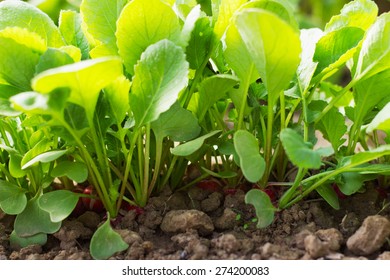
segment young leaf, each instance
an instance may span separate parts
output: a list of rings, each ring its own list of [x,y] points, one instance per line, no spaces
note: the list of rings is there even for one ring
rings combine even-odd
[[[366,30],[375,22],[378,12],[378,8],[374,1],[368,0],[356,0],[348,3],[343,7],[339,15],[333,16],[330,21],[326,25],[324,31],[328,33],[340,29],[344,27],[357,27]]]
[[[245,200],[245,204],[252,204],[255,208],[257,219],[258,220],[257,225],[258,228],[265,228],[273,222],[275,213],[277,210],[273,205],[271,201],[269,196],[264,192],[260,190],[253,189],[246,193]]]
[[[177,156],[188,156],[194,153],[200,149],[203,145],[205,141],[209,138],[216,136],[216,135],[221,133],[221,131],[220,130],[216,130],[190,141],[175,147],[171,149],[171,153]]]
[[[104,44],[108,51],[107,55],[117,55],[118,52],[116,44],[116,38],[115,34],[116,30],[116,23],[119,17],[122,10],[128,1],[126,0],[83,0],[80,6],[80,11],[83,21],[87,27],[88,33],[92,35],[94,39],[103,44]]]
[[[135,74],[132,85],[132,91],[130,97],[130,105],[133,112],[136,125],[140,127],[157,119],[161,113],[167,111],[175,102],[181,90],[187,85],[188,79],[188,62],[186,62],[183,50],[172,42],[168,40],[163,40],[148,47],[141,57],[141,59],[135,67]],[[150,81],[147,83],[144,81]]]
[[[147,47],[164,39],[168,39],[174,42],[179,42],[181,29],[178,18],[172,8],[172,7],[159,0],[151,0],[147,1],[141,0],[133,0],[125,6],[117,22],[116,38],[120,56],[123,58],[126,69],[130,74],[134,75],[134,66],[140,58],[142,53],[146,50]]]
[[[100,260],[106,259],[110,257],[116,253],[127,249],[129,245],[125,243],[119,234],[113,230],[110,224],[110,219],[109,214],[107,220],[103,225],[98,228],[92,237],[90,245],[90,250],[91,256],[95,259],[102,259]]]
[[[363,38],[365,33],[362,29],[355,27],[345,27],[326,34],[318,41],[313,59],[314,62],[318,62],[318,65],[314,75],[317,75],[321,73],[326,73],[338,68],[344,65],[348,60],[352,58],[358,47],[360,42]]]
[[[38,233],[38,234],[27,237],[19,237],[15,232],[15,230],[13,230],[9,237],[10,245],[14,248],[18,246],[22,248],[26,247],[30,245],[38,244],[44,246],[47,242],[47,234],[43,233]]]
[[[327,203],[332,207],[337,210],[341,209],[340,208],[339,200],[337,194],[329,184],[324,184],[320,186],[315,190],[322,196],[320,197],[324,198]]]
[[[289,25],[274,14],[260,9],[247,9],[237,14],[236,23],[239,32],[248,50],[251,55],[255,65],[268,91],[270,97],[270,101],[274,102],[278,97],[280,92],[288,87],[293,76],[297,69],[300,59],[301,47],[299,39],[299,34]]]
[[[59,230],[62,222],[53,222],[51,221],[49,213],[45,211],[40,208],[38,202],[38,198],[33,198],[27,202],[27,204],[23,212],[16,216],[14,227],[15,233],[20,237],[27,237],[32,236],[39,233],[46,233],[50,234],[55,232]]]
[[[100,90],[107,86],[117,78],[123,75],[122,63],[120,59],[115,57],[107,57],[103,58],[95,59],[80,62],[48,70],[41,73],[32,80],[32,85],[35,90],[42,93],[48,93],[58,88],[71,88],[71,94],[68,101],[79,105],[85,109],[88,117],[92,120],[97,101],[99,96]]]
[[[198,136],[201,130],[200,126],[198,125],[198,121],[192,113],[185,109],[181,107],[177,101],[169,110],[161,114],[159,118],[155,121],[151,123],[151,127],[157,139],[161,140],[168,135],[173,141],[181,142],[182,141],[188,141]]]
[[[46,193],[39,197],[38,202],[40,208],[50,214],[50,218],[52,222],[61,222],[71,214],[77,203],[80,197],[75,193],[70,191],[64,190],[57,190],[59,191],[54,191]]]
[[[368,78],[380,72],[390,68],[390,21],[390,13],[385,13],[378,17],[376,21],[368,30],[365,38],[362,45],[353,79],[354,80],[359,80]]]
[[[89,43],[86,35],[83,29],[83,24],[82,19],[80,14],[74,11],[66,10],[61,10],[59,18],[59,29],[63,38],[68,45],[72,45],[78,47],[81,51],[83,60],[89,58]],[[96,6],[101,7],[100,4]],[[85,2],[87,1],[82,1]]]
[[[52,47],[60,47],[64,45],[61,35],[58,29],[54,23],[47,14],[44,13],[33,5],[26,3],[22,1],[4,1],[0,3],[0,30],[4,29],[8,27],[17,27],[24,28],[39,35],[42,38],[46,39],[47,46]]]
[[[45,163],[51,162],[59,158],[67,153],[67,151],[65,150],[58,150],[54,151],[51,151],[45,152],[36,156],[27,162],[26,158],[23,158],[22,163],[22,169],[26,169],[40,162]]]
[[[321,158],[326,156],[330,156],[333,152],[333,148],[321,148],[317,150],[313,150],[313,147],[311,143],[305,142],[303,141],[303,137],[294,130],[289,128],[285,128],[280,134],[280,139],[287,154],[292,163],[297,166],[301,168],[314,169],[319,169],[322,164]]]
[[[87,179],[88,175],[88,169],[87,167],[84,163],[80,162],[65,161],[61,161],[54,167],[51,173],[51,176],[56,177],[61,177],[66,176],[70,179],[78,183],[82,183],[83,182]]]
[[[18,186],[6,181],[0,180],[0,208],[7,214],[12,215],[16,215],[22,212],[27,205],[26,190]]]
[[[240,166],[242,170],[243,174],[248,181],[254,183],[260,180],[264,173],[266,165],[264,160],[260,153],[259,148],[259,144],[254,135],[246,131],[242,130],[238,130],[234,135],[234,146],[238,156],[239,156]]]
[[[114,81],[104,89],[105,94],[108,100],[113,114],[118,122],[122,122],[126,116],[130,106],[129,101],[129,93],[131,85],[130,81],[124,76],[121,76]]]

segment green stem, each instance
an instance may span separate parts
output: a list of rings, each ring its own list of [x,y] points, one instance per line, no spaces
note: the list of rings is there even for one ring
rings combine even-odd
[[[250,83],[250,77],[253,76],[254,67],[256,67],[252,63],[249,69],[247,77],[243,82],[242,86],[240,86],[241,94],[242,94],[240,107],[239,110],[239,114],[237,130],[243,129],[245,128],[244,121],[245,110],[247,102],[247,94],[249,89]]]
[[[159,174],[160,176],[160,171],[161,159],[163,147],[163,139],[160,139],[160,137],[156,137],[156,150],[155,165],[151,182],[149,186],[148,196],[150,196],[154,188],[157,181]]]
[[[149,164],[150,160],[150,143],[151,131],[151,127],[150,123],[146,125],[146,130],[145,137],[146,135],[145,144],[144,164],[143,175],[143,186],[142,191],[143,189],[141,200],[141,206],[145,206],[148,198],[149,188],[149,172],[150,168]]]

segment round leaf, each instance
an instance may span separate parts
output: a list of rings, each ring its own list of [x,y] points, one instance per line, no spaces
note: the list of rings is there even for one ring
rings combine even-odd
[[[27,204],[26,191],[18,186],[6,181],[0,180],[0,208],[6,213],[10,215],[16,215],[22,212],[25,208]]]
[[[51,221],[49,213],[45,211],[40,208],[38,202],[38,198],[33,198],[27,202],[27,204],[23,212],[18,215],[15,220],[14,227],[16,234],[20,237],[27,237],[35,235],[39,233],[46,233],[50,234],[55,232],[59,230],[62,222],[53,222]]]
[[[264,160],[259,151],[259,145],[254,135],[248,132],[243,130],[238,130],[234,135],[234,146],[236,151],[239,158],[240,166],[245,177],[250,182],[254,183],[260,180],[264,173],[266,165]]]
[[[90,250],[91,256],[95,259],[106,259],[116,253],[128,249],[128,244],[124,242],[120,235],[111,228],[110,223],[110,219],[108,214],[108,219],[103,225],[98,228],[92,237],[90,245]]]
[[[134,66],[140,58],[142,53],[146,50],[147,47],[163,39],[169,39],[175,42],[179,42],[181,29],[178,18],[172,8],[172,7],[159,0],[133,0],[125,6],[117,22],[117,28],[116,37],[120,56],[122,57],[127,70],[130,74],[134,74]]]
[[[39,35],[40,37],[45,39],[48,46],[51,47],[59,47],[64,45],[64,43],[57,27],[47,14],[44,13],[33,5],[26,3],[22,1],[4,1],[0,3],[0,30],[9,27],[17,27],[24,28]]]
[[[277,210],[273,205],[268,195],[264,192],[260,190],[251,189],[246,195],[245,198],[245,203],[248,204],[252,204],[255,208],[257,219],[258,220],[257,225],[258,228],[264,228],[271,224],[272,223],[274,219],[274,215]]]
[[[78,183],[84,182],[87,179],[88,175],[88,169],[86,165],[84,163],[80,162],[62,161],[52,170],[51,176],[55,177],[59,177],[66,176],[70,179]]]
[[[49,192],[44,194],[39,198],[38,203],[40,208],[50,214],[50,218],[52,222],[60,222],[66,218],[71,214],[75,207],[80,197],[75,193],[65,190],[59,190],[57,191]]]

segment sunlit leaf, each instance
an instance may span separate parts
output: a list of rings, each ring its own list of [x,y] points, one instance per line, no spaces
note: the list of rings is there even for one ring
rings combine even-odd
[[[174,42],[179,42],[181,29],[178,18],[171,6],[159,0],[133,0],[125,6],[117,22],[116,38],[120,56],[123,58],[126,69],[130,74],[134,74],[134,66],[140,58],[142,53],[146,50],[147,47],[164,39],[168,39]]]
[[[181,90],[187,85],[188,79],[188,66],[182,48],[177,46],[169,40],[163,40],[150,46],[142,55],[140,60],[135,68],[135,75],[132,84],[132,89],[130,97],[130,105],[133,112],[136,123],[139,127],[145,124],[156,120],[160,114],[168,110],[175,102]],[[144,81],[150,81],[147,83]]]

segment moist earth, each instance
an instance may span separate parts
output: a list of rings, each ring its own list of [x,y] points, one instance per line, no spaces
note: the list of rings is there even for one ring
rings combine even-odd
[[[368,188],[363,192],[340,200],[341,210],[334,210],[319,197],[313,196],[285,210],[278,212],[274,221],[267,229],[257,229],[254,208],[244,202],[245,194],[244,190],[208,190],[195,187],[187,191],[172,193],[168,191],[157,197],[152,197],[143,211],[135,210],[121,212],[117,219],[111,224],[129,246],[127,250],[113,255],[111,259],[131,260],[154,259],[170,260],[220,259],[246,260],[285,259],[297,260],[326,259],[338,260],[347,259],[390,259],[390,223],[389,194],[383,191],[379,192],[372,188]],[[47,245],[34,245],[23,248],[10,247],[9,239],[14,217],[0,213],[0,260],[74,260],[91,259],[89,252],[89,243],[95,230],[105,219],[103,214],[88,211],[77,217],[71,217],[64,221],[60,230],[53,235],[49,235]]]

